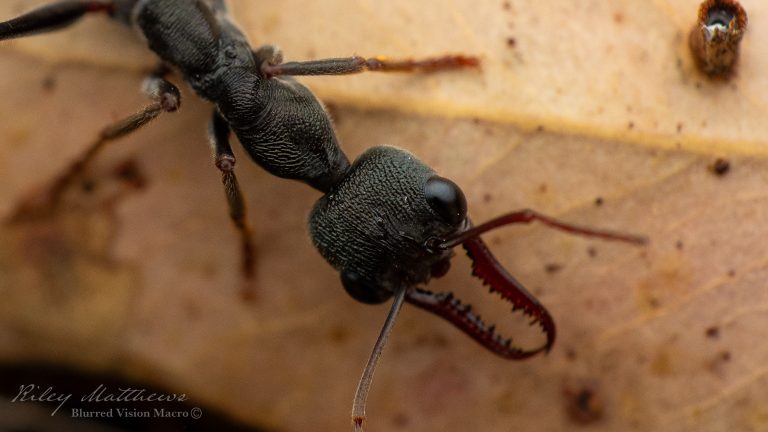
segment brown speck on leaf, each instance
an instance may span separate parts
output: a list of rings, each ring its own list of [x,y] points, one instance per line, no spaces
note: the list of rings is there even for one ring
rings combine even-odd
[[[339,325],[338,325],[331,328],[329,332],[329,338],[330,342],[339,345],[343,344],[350,339],[351,334],[349,328]]]
[[[671,354],[667,351],[661,351],[656,354],[649,365],[651,373],[654,375],[662,377],[667,376],[671,376],[674,372],[673,362]]]
[[[683,125],[684,126],[682,122],[678,122],[676,126],[676,129],[677,133],[681,133],[683,129]]]
[[[616,24],[620,24],[623,23],[624,19],[624,17],[623,13],[619,12],[615,12],[613,16],[613,19]]]
[[[719,338],[720,330],[718,326],[711,326],[706,329],[705,332],[706,337],[711,339],[715,339]]]
[[[423,333],[418,335],[415,339],[416,344],[421,347],[428,347],[443,348],[449,345],[448,339],[443,334],[439,333]]]
[[[395,428],[400,429],[402,429],[408,426],[410,422],[408,415],[402,412],[398,412],[392,419],[392,424]]]
[[[511,3],[508,1],[504,1],[502,4],[502,8],[507,11],[511,9]]]
[[[147,181],[145,176],[134,159],[128,159],[116,165],[113,170],[113,173],[115,177],[127,185],[135,189],[142,189],[146,187]]]
[[[677,240],[675,244],[675,248],[678,250],[683,250],[684,246],[684,242],[683,244],[682,240]]]
[[[516,46],[516,39],[513,37],[509,37],[506,39],[506,43],[508,47],[513,48]]]
[[[538,187],[538,189],[537,189],[539,193],[546,193],[548,190],[548,185],[545,183],[541,183]]]
[[[728,277],[732,277],[731,278],[735,277],[736,273],[737,272],[733,269],[729,269],[727,273]]]
[[[727,159],[723,158],[717,158],[710,167],[710,169],[715,175],[719,176],[723,176],[729,172],[731,167],[730,163]]]
[[[571,348],[566,348],[565,351],[565,355],[566,359],[570,361],[574,361],[577,357],[577,354],[575,350]]]
[[[726,350],[722,350],[713,357],[708,363],[708,368],[711,373],[720,377],[724,377],[726,372],[725,368],[732,358],[730,351]]]
[[[597,252],[596,248],[592,247],[588,247],[587,249],[587,253],[589,257],[593,258],[597,256]]]
[[[92,179],[86,179],[81,182],[80,187],[83,192],[89,194],[93,192],[96,188],[96,182]]]
[[[631,122],[628,122],[627,127],[629,130],[633,129],[635,125],[633,121],[629,121]]]
[[[594,201],[595,206],[602,206],[604,203],[604,199],[601,197],[596,197]]]
[[[199,303],[193,302],[186,302],[184,309],[187,319],[192,322],[199,320],[202,314],[202,311]]]
[[[491,194],[486,192],[486,193],[483,194],[483,202],[486,203],[490,203],[492,200],[492,196]]]
[[[584,385],[571,387],[567,385],[563,388],[563,393],[565,400],[565,408],[569,419],[575,423],[582,425],[586,425],[594,423],[602,418],[604,413],[604,404],[597,392],[596,386]]]
[[[545,269],[546,273],[551,274],[558,273],[561,269],[562,271],[563,266],[562,264],[554,263],[549,263],[545,265]]]
[[[42,90],[48,93],[49,93],[54,91],[56,87],[56,79],[54,75],[47,75],[43,80],[41,84]]]

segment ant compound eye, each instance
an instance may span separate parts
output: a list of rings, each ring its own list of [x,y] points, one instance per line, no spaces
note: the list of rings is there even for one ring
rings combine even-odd
[[[454,226],[457,226],[466,219],[467,207],[466,199],[460,188],[452,181],[442,177],[434,176],[427,181],[424,192],[428,203],[433,210],[446,222]]]

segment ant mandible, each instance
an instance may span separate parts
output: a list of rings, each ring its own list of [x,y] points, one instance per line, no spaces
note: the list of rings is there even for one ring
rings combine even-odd
[[[88,13],[105,13],[120,23],[136,27],[162,62],[145,81],[143,91],[154,101],[144,109],[103,129],[98,139],[48,186],[43,196],[22,203],[10,218],[13,222],[54,212],[62,196],[106,143],[133,132],[165,112],[177,111],[181,99],[179,89],[165,78],[174,68],[198,95],[216,105],[208,129],[215,165],[221,172],[231,219],[240,234],[243,276],[251,280],[254,272],[253,246],[243,197],[234,172],[235,158],[228,140],[232,131],[254,161],[275,176],[303,181],[324,194],[313,208],[308,222],[313,243],[327,261],[340,272],[342,285],[354,299],[375,305],[394,297],[392,307],[359,384],[352,409],[355,429],[362,429],[365,402],[376,362],[404,300],[446,319],[492,352],[509,359],[523,359],[550,349],[555,339],[555,324],[546,309],[498,263],[479,236],[486,231],[508,224],[538,222],[575,234],[642,244],[640,237],[573,226],[529,210],[512,212],[475,227],[467,216],[466,199],[456,183],[441,177],[406,151],[392,147],[373,147],[351,164],[339,146],[329,116],[312,92],[291,77],[302,75],[337,75],[371,71],[424,71],[479,66],[477,58],[465,56],[447,56],[417,61],[354,57],[283,63],[281,51],[269,45],[253,50],[242,31],[230,19],[224,0],[65,0],[45,6],[0,24],[0,41],[53,30],[70,25]],[[473,274],[544,329],[546,344],[534,349],[517,348],[450,294],[436,294],[418,287],[447,273],[454,246],[462,244],[473,262]]]

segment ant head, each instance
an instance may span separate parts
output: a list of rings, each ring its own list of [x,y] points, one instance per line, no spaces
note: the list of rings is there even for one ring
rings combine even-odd
[[[318,201],[310,216],[310,229],[314,244],[325,258],[340,272],[343,286],[350,295],[361,302],[374,304],[386,301],[402,288],[406,289],[405,300],[446,319],[492,351],[508,358],[524,358],[551,347],[555,336],[554,323],[546,310],[516,281],[499,264],[479,237],[480,233],[511,222],[497,223],[493,226],[486,224],[473,228],[467,214],[466,200],[463,193],[455,183],[438,175],[408,152],[392,147],[375,147],[362,154],[350,168],[343,179]],[[424,290],[423,286],[431,279],[444,275],[448,270],[454,247],[463,244],[473,263],[474,274],[516,309],[520,309],[542,327],[547,336],[546,344],[534,350],[522,350],[511,345],[511,340],[503,338],[494,332],[494,327],[485,325],[469,306],[462,304],[449,293],[437,294]]]
[[[355,299],[367,303],[381,303],[390,298],[400,285],[414,286],[425,283],[431,278],[445,274],[452,251],[448,250],[432,250],[425,246],[430,238],[446,238],[462,230],[466,225],[466,201],[462,192],[453,182],[436,175],[434,171],[405,150],[385,146],[372,148],[358,158],[345,175],[315,206],[310,217],[310,228],[313,241],[323,256],[340,272],[344,287]]]

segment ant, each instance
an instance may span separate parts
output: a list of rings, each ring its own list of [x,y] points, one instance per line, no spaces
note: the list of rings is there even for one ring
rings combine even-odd
[[[66,0],[44,6],[0,24],[0,41],[66,27],[89,13],[105,13],[118,22],[137,28],[161,62],[145,81],[143,91],[154,101],[142,110],[103,129],[98,139],[39,196],[21,203],[10,219],[16,221],[52,213],[69,187],[107,143],[135,131],[163,113],[180,109],[181,91],[165,77],[175,69],[196,94],[216,105],[208,129],[215,165],[220,171],[231,218],[239,233],[242,253],[242,270],[246,279],[253,279],[254,252],[242,194],[234,171],[236,161],[228,139],[233,131],[251,158],[274,176],[302,181],[324,194],[311,211],[309,224],[312,241],[324,258],[340,273],[342,286],[354,299],[367,304],[380,304],[394,297],[391,309],[358,385],[353,404],[353,422],[357,430],[362,430],[365,402],[377,361],[404,300],[444,318],[491,351],[507,359],[524,359],[551,348],[556,336],[555,325],[547,310],[498,263],[479,235],[504,225],[537,221],[569,233],[641,244],[641,237],[574,226],[529,210],[512,212],[475,227],[468,217],[466,200],[460,188],[402,149],[385,146],[371,148],[351,164],[338,144],[330,118],[317,98],[292,76],[349,74],[365,71],[429,71],[480,66],[477,58],[466,56],[446,56],[418,61],[355,57],[283,63],[281,51],[270,44],[253,50],[242,32],[230,18],[224,0]],[[418,287],[447,273],[454,246],[463,245],[472,260],[474,275],[542,328],[547,342],[536,349],[519,349],[449,293],[437,294]]]

